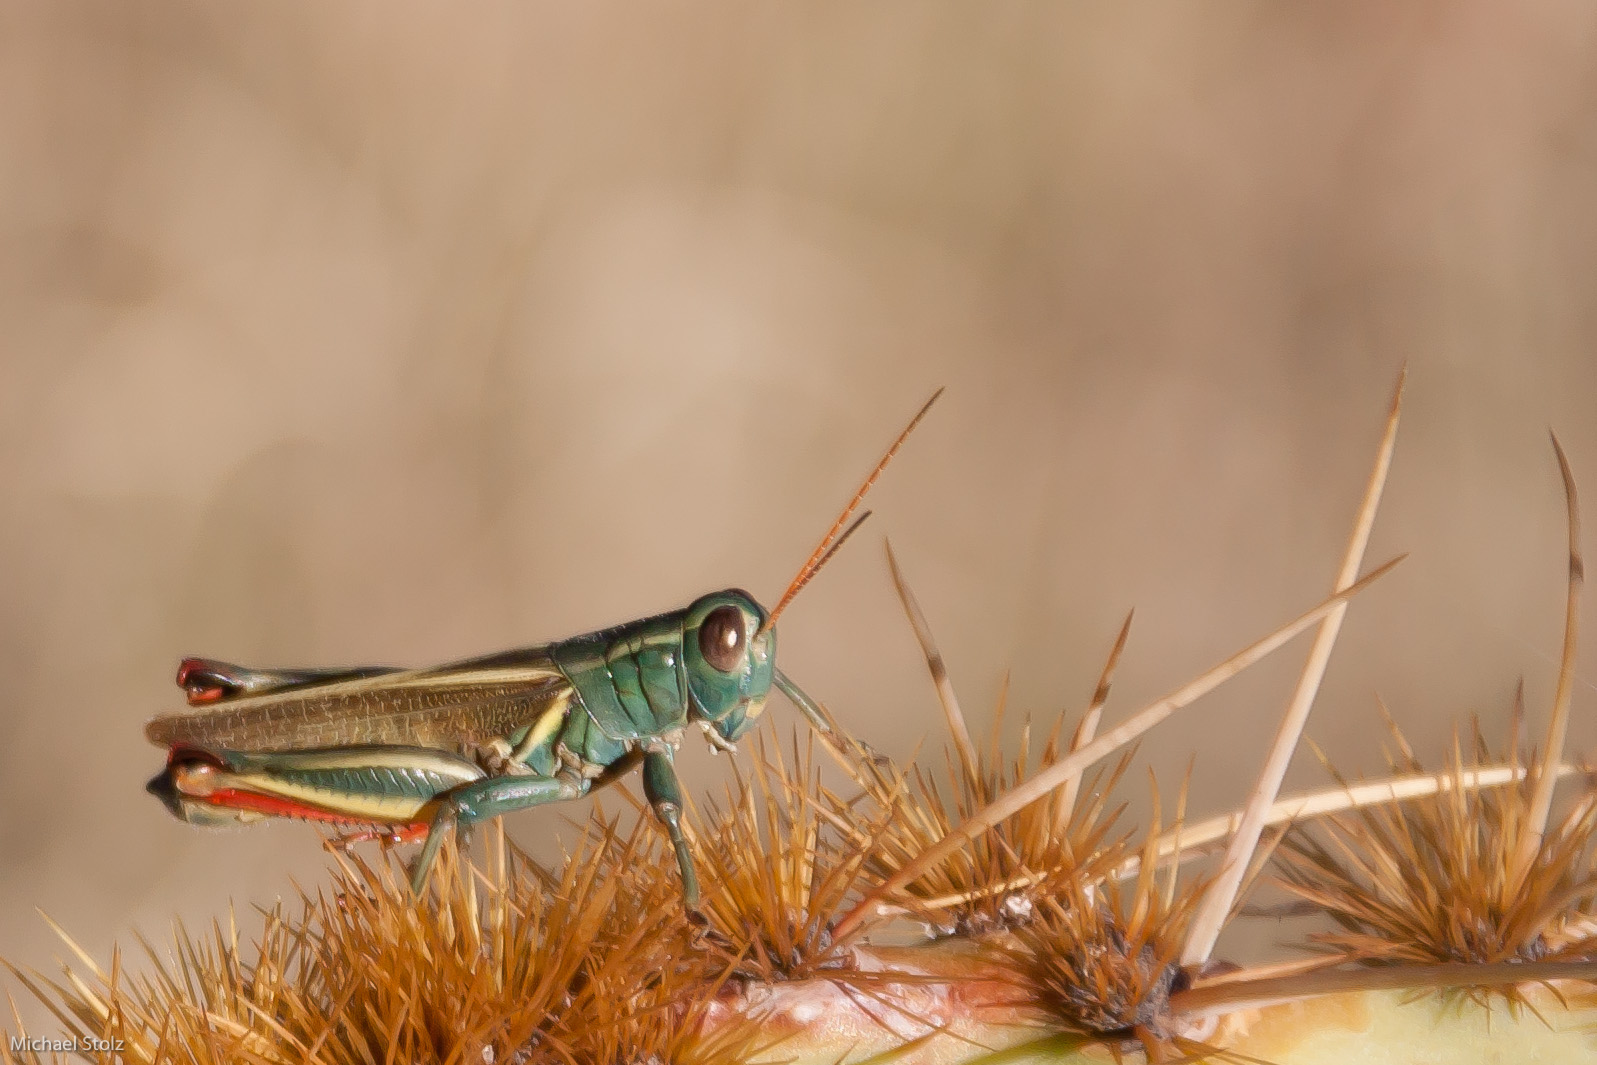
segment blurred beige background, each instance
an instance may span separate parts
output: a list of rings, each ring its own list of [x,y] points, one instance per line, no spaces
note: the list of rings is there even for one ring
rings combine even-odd
[[[613,5],[262,4],[6,2],[0,9],[0,956],[44,968],[59,950],[33,908],[42,905],[102,959],[137,926],[160,938],[173,912],[197,920],[320,875],[315,832],[299,824],[210,833],[176,823],[140,789],[162,760],[139,732],[145,716],[178,703],[171,671],[186,652],[257,664],[426,663],[569,635],[740,584],[771,601],[882,447],[935,385],[949,393],[872,497],[876,518],[783,618],[783,666],[872,742],[900,756],[937,727],[936,702],[887,576],[880,542],[891,535],[978,723],[1011,670],[1011,706],[1041,714],[1084,702],[1119,617],[1134,604],[1138,618],[1110,713],[1126,713],[1317,600],[1329,587],[1399,365],[1411,366],[1408,413],[1370,560],[1414,553],[1352,611],[1310,731],[1348,771],[1378,770],[1373,693],[1386,697],[1426,756],[1439,757],[1450,723],[1477,709],[1498,727],[1521,672],[1540,725],[1562,627],[1563,509],[1546,429],[1557,427],[1597,513],[1597,9],[1571,3],[1104,6]],[[1195,753],[1196,809],[1213,812],[1241,796],[1307,648],[1301,643],[1163,727],[1144,754],[1169,782]],[[1581,681],[1571,742],[1597,745],[1591,682]],[[514,816],[520,838],[546,842],[554,816]],[[698,788],[718,769],[696,748],[687,764]],[[1291,783],[1325,780],[1305,753]]]

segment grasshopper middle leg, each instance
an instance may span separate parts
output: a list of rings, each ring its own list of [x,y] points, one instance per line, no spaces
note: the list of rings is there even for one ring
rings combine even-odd
[[[582,797],[591,788],[591,782],[573,773],[564,773],[551,777],[494,777],[465,784],[440,796],[424,847],[412,872],[412,890],[418,897],[424,889],[428,873],[445,836],[457,826],[464,828],[512,811],[553,802],[567,801]]]
[[[670,747],[662,746],[645,754],[643,769],[643,781],[645,794],[657,818],[664,824],[672,843],[679,869],[686,908],[691,912],[697,908],[700,892],[689,848],[681,826],[681,814],[683,802]]]

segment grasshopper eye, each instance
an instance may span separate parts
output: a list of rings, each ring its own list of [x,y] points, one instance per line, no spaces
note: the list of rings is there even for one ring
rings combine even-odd
[[[737,607],[727,605],[711,610],[699,627],[699,647],[704,660],[715,669],[723,673],[732,673],[742,661],[746,637],[742,612]]]

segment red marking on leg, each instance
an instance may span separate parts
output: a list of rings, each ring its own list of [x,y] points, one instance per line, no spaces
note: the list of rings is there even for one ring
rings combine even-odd
[[[181,688],[187,689],[190,678],[193,673],[205,669],[207,664],[204,659],[191,657],[181,660],[176,677],[176,683]]]
[[[207,660],[195,657],[182,659],[176,677],[177,685],[185,691],[187,700],[190,705],[201,705],[217,701],[227,693],[223,686],[209,682],[205,676],[213,672],[213,665]]]
[[[391,844],[402,844],[420,842],[427,838],[430,828],[430,822],[418,822],[412,824],[399,826],[386,837]]]
[[[217,701],[230,693],[233,686],[212,681],[219,664],[203,658],[192,657],[181,660],[176,679],[178,686],[185,691],[189,705],[202,705]]]
[[[355,831],[329,841],[329,845],[344,851],[357,843],[378,840],[386,847],[420,841],[428,837],[430,821],[402,822],[380,822],[368,817],[355,816],[263,793],[234,789],[217,789],[200,800],[217,807],[254,811],[272,816],[286,817],[339,826],[358,826]]]
[[[232,809],[249,810],[266,814],[334,824],[366,826],[373,823],[371,818],[354,816],[295,801],[277,796],[235,789],[218,789],[205,799],[209,804]]]

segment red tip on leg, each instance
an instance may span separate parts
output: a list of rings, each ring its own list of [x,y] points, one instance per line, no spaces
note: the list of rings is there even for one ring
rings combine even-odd
[[[204,669],[206,665],[205,660],[195,657],[187,657],[180,662],[176,676],[176,683],[181,688],[187,689],[192,675]]]
[[[227,689],[215,681],[215,665],[204,658],[191,657],[181,660],[176,677],[176,683],[186,694],[189,705],[201,705],[213,702],[221,698],[227,693]]]

